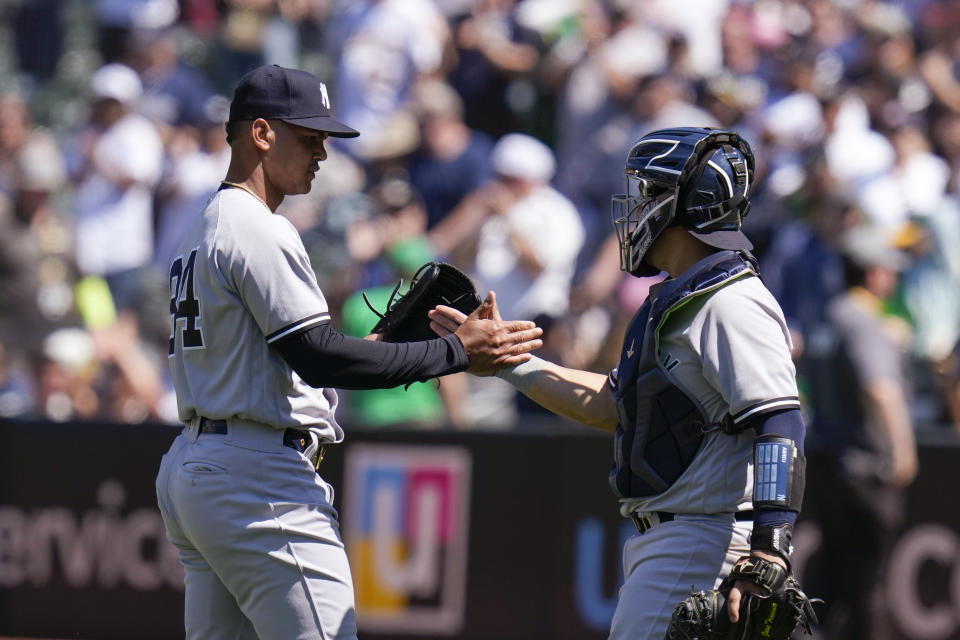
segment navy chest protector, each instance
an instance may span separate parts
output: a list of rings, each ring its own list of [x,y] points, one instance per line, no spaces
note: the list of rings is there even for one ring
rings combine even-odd
[[[710,293],[744,275],[756,275],[758,270],[752,256],[732,251],[723,251],[714,255],[698,270],[666,283],[653,301],[649,299],[636,314],[627,331],[617,371],[617,383],[614,388],[618,419],[614,443],[614,464],[609,480],[614,493],[621,498],[657,495],[670,487],[690,464],[699,450],[705,434],[718,429],[728,433],[737,432],[729,415],[719,424],[708,424],[702,408],[677,385],[671,375],[674,363],[663,363],[658,356],[659,332],[670,313],[696,297]]]

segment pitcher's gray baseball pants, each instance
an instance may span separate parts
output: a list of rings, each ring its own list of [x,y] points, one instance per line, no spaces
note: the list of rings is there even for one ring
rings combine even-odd
[[[282,443],[282,431],[257,423],[229,420],[227,434],[199,433],[196,424],[185,427],[163,458],[156,482],[159,507],[171,542],[177,547],[185,573],[185,623],[187,640],[231,640],[253,638],[264,640],[356,640],[353,584],[340,533],[331,487],[318,475],[305,455]]]

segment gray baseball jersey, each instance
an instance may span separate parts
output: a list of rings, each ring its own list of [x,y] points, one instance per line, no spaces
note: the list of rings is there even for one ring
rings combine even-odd
[[[710,295],[698,296],[672,313],[661,331],[658,356],[666,364],[682,389],[707,411],[708,420],[718,424],[728,412],[739,423],[755,414],[777,409],[799,408],[795,371],[790,352],[792,343],[780,306],[756,276],[738,278]],[[694,461],[670,488],[655,496],[623,499],[620,510],[626,515],[634,511],[662,511],[674,513],[723,513],[748,508],[752,500],[752,457],[755,432],[748,430],[737,435],[715,432],[707,435]]]
[[[610,640],[661,640],[676,604],[696,585],[696,589],[715,588],[740,556],[749,554],[752,521],[735,521],[733,512],[749,509],[752,503],[752,459],[755,431],[750,428],[735,436],[716,431],[706,435],[693,461],[669,488],[656,495],[621,500],[622,514],[660,512],[675,514],[673,521],[660,523],[642,535],[632,536],[624,546],[623,557],[625,580],[611,626]],[[694,297],[671,312],[661,330],[657,355],[678,385],[704,409],[708,421],[718,422],[728,414],[741,422],[760,412],[799,407],[794,368],[790,355],[790,337],[779,305],[756,276],[741,276],[709,294]]]
[[[340,442],[344,435],[334,416],[338,398],[334,389],[315,389],[306,384],[269,345],[287,335],[330,320],[330,314],[299,235],[288,220],[271,212],[262,201],[242,189],[232,188],[218,191],[190,227],[178,249],[170,274],[173,329],[170,340],[169,364],[178,402],[179,419],[188,423],[197,415],[214,419],[235,417],[259,422],[281,430],[291,427],[313,430],[320,441]]]

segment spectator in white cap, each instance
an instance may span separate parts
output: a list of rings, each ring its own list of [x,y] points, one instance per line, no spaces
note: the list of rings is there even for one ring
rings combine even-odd
[[[541,313],[559,315],[566,312],[569,288],[577,256],[584,239],[584,228],[574,205],[550,185],[556,165],[552,150],[533,136],[512,132],[499,139],[492,150],[493,178],[466,197],[460,207],[439,226],[433,240],[440,253],[449,253],[478,278],[481,287],[497,291],[504,317],[531,319]]]
[[[90,81],[92,94],[95,100],[109,99],[120,103],[128,108],[134,108],[142,95],[142,84],[136,72],[131,68],[119,63],[112,63],[100,67],[93,75]]]
[[[110,63],[99,68],[90,79],[91,100],[89,122],[78,135],[68,158],[68,168],[76,184],[73,202],[76,260],[81,275],[105,280],[117,312],[115,323],[96,327],[103,352],[111,356],[143,403],[143,416],[155,416],[156,405],[162,392],[158,363],[149,361],[141,350],[138,311],[149,315],[158,298],[147,293],[163,278],[149,267],[153,251],[153,192],[162,172],[163,146],[155,125],[136,111],[142,92],[141,82],[133,69],[118,63]]]
[[[493,149],[492,158],[494,169],[500,175],[532,183],[547,183],[554,175],[556,164],[552,150],[534,137],[524,134],[512,133],[506,135],[499,140]]]
[[[435,227],[430,235],[437,252],[470,272],[480,289],[496,291],[499,307],[504,318],[526,319],[563,317],[568,309],[570,287],[579,253],[585,241],[585,230],[579,214],[572,202],[550,185],[556,166],[554,153],[546,144],[529,135],[512,132],[499,139],[493,147],[491,158],[494,177],[466,196],[454,212]],[[487,415],[490,409],[502,409],[511,403],[485,396],[471,403],[470,414],[487,426],[508,423],[513,417],[508,414]],[[470,377],[471,387],[492,387],[501,381]],[[514,389],[508,385],[503,385],[512,397]]]

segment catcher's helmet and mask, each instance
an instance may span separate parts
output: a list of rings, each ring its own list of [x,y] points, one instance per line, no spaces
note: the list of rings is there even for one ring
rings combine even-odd
[[[620,244],[621,270],[637,276],[654,275],[660,271],[644,262],[644,257],[657,238],[670,226],[681,226],[701,241],[716,248],[749,251],[753,246],[739,228],[750,207],[748,196],[754,173],[754,157],[748,143],[735,132],[708,128],[684,127],[658,130],[646,134],[630,150],[625,167],[626,193],[612,196],[613,220]]]

